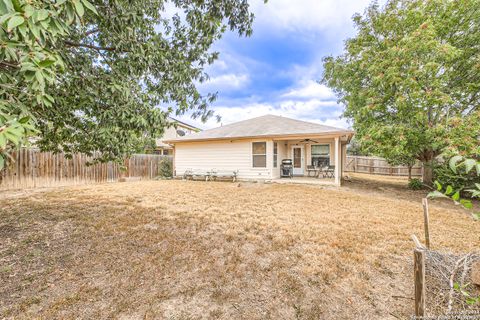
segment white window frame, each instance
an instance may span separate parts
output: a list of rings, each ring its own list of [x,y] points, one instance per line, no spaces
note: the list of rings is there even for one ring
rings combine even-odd
[[[263,169],[267,168],[267,164],[268,156],[267,157],[268,152],[267,149],[268,145],[267,141],[252,141],[251,146],[251,162],[252,168],[257,169]],[[263,154],[255,154],[253,153],[254,149],[254,147],[253,147],[255,143],[264,143],[265,145],[265,153]],[[265,166],[254,166],[254,160],[255,156],[265,156]]]
[[[328,160],[331,166],[332,154],[331,150],[332,148],[332,144],[330,143],[318,143],[316,144],[312,144],[310,148],[310,163],[311,165],[314,157],[313,150],[314,145],[315,146],[328,146],[328,151],[329,149],[328,156]]]

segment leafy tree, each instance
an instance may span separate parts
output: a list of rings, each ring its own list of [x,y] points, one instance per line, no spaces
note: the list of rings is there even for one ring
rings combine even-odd
[[[479,109],[480,101],[480,0],[461,0],[457,1],[441,0],[390,0],[382,9],[375,2],[368,7],[363,15],[356,15],[353,19],[358,31],[356,36],[346,41],[344,53],[337,57],[325,57],[324,62],[325,71],[323,81],[337,93],[340,102],[346,105],[345,116],[353,120],[358,139],[370,152],[392,159],[396,158],[419,159],[425,166],[423,179],[425,183],[432,183],[432,161],[448,147],[452,119],[457,119],[464,133],[471,137],[477,134],[468,130],[467,119]]]
[[[347,153],[348,155],[357,156],[366,156],[370,155],[366,152],[360,143],[356,138],[355,135],[351,140],[347,147]]]
[[[50,0],[0,0],[0,169],[9,150],[19,146],[31,133],[39,133],[36,143],[41,149],[68,153],[102,151],[101,161],[118,159],[134,151],[147,140],[161,135],[168,124],[168,113],[181,114],[192,110],[194,117],[205,119],[213,115],[207,106],[215,99],[216,94],[201,95],[195,86],[209,78],[203,69],[216,60],[219,53],[211,51],[211,46],[228,29],[247,36],[251,34],[253,18],[247,0]]]

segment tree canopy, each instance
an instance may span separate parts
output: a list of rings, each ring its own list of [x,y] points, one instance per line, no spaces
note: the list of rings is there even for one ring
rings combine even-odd
[[[468,118],[479,110],[480,93],[480,0],[450,0],[390,0],[383,8],[374,3],[368,7],[363,15],[356,15],[353,19],[358,31],[354,37],[346,41],[343,55],[326,57],[324,61],[325,72],[323,82],[333,89],[346,107],[345,116],[352,119],[358,140],[366,150],[391,160],[408,161],[416,158],[426,164],[424,182],[432,182],[430,161],[447,149],[452,128],[478,142],[478,132],[468,129]]]
[[[207,106],[215,99],[216,93],[202,95],[197,89],[197,84],[209,79],[204,69],[218,58],[218,53],[211,50],[211,46],[228,29],[246,36],[251,35],[253,18],[247,0],[144,0],[140,1],[118,0],[0,0],[0,169],[9,151],[21,144],[26,136],[36,133],[35,144],[43,150],[60,151],[67,153],[102,151],[101,160],[117,159],[136,151],[143,140],[160,136],[168,124],[167,116],[172,113],[179,114],[191,111],[194,117],[205,119],[213,114]]]

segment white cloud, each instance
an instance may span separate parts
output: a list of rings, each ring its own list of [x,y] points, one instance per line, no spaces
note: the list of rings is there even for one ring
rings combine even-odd
[[[324,100],[335,100],[335,96],[331,89],[324,85],[316,82],[312,80],[305,80],[301,85],[286,92],[282,97],[287,98],[292,98],[303,99],[307,98],[310,99],[314,98]]]
[[[252,11],[256,14],[256,25],[261,26],[269,26],[269,29],[284,30],[300,30],[305,31],[309,30],[344,29],[351,29],[351,18],[354,13],[358,12],[363,13],[364,9],[371,3],[371,0],[272,0],[265,4],[260,0],[251,0]]]
[[[222,118],[220,124],[214,117],[205,123],[203,123],[197,119],[192,119],[187,115],[179,117],[179,119],[203,129],[208,129],[220,126],[269,114],[283,116],[295,119],[318,123],[333,126],[344,128],[348,128],[349,126],[345,119],[341,119],[342,107],[338,106],[334,101],[324,101],[317,99],[312,99],[305,101],[285,100],[274,103],[247,103],[237,106],[216,106],[211,108],[214,112]]]
[[[229,73],[211,77],[208,81],[198,86],[200,89],[207,90],[219,91],[224,90],[239,89],[245,86],[249,82],[249,78],[248,74],[233,74]]]

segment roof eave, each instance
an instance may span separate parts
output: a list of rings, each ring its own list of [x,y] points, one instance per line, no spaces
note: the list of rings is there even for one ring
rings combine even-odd
[[[336,135],[340,136],[345,135],[353,136],[355,131],[347,130],[343,130],[341,131],[333,131],[321,133],[298,133],[292,134],[270,135],[261,135],[249,136],[227,137],[204,138],[182,139],[178,139],[164,140],[163,142],[168,144],[185,143],[193,142],[212,141],[234,140],[243,139],[271,138],[273,139],[278,138],[286,137],[287,138],[297,137],[312,136],[318,137]]]

